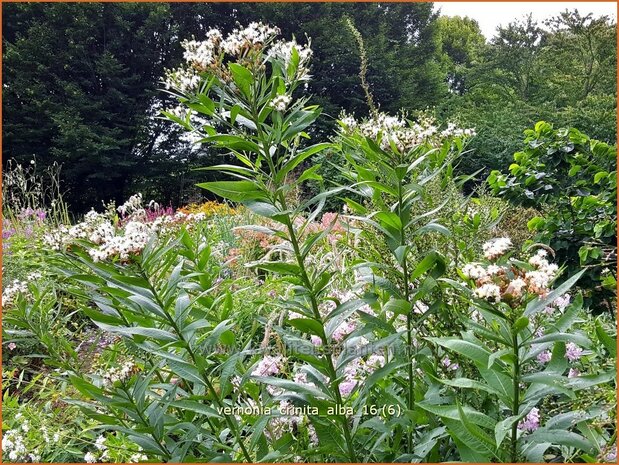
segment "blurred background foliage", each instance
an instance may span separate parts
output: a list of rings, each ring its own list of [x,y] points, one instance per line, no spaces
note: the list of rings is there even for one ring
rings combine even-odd
[[[481,33],[478,24],[470,18],[440,16],[431,3],[388,4],[286,3],[128,3],[55,4],[3,3],[3,162],[27,163],[34,158],[42,171],[54,163],[62,164],[62,182],[73,214],[79,214],[110,199],[120,203],[136,190],[173,207],[201,199],[205,194],[193,186],[206,175],[191,168],[219,163],[221,159],[204,148],[183,141],[174,125],[157,118],[159,110],[173,104],[159,82],[166,68],[175,68],[182,60],[181,40],[194,36],[199,40],[211,26],[230,31],[236,24],[262,20],[281,27],[284,37],[296,36],[303,43],[310,36],[315,56],[308,90],[325,110],[313,136],[327,140],[339,114],[343,110],[361,117],[369,112],[359,78],[359,54],[354,37],[343,21],[349,17],[363,35],[368,58],[367,81],[380,110],[393,113],[403,108],[411,117],[423,111],[477,130],[478,135],[456,169],[462,175],[482,170],[476,179],[482,181],[491,170],[508,167],[523,138],[523,131],[541,119],[560,127],[576,127],[592,138],[614,143],[616,136],[616,26],[609,18],[586,16],[568,11],[542,25],[525,16],[499,28],[489,42]],[[467,183],[467,191],[475,189],[475,181]]]

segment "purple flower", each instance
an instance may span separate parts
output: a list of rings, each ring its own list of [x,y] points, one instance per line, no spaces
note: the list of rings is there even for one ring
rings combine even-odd
[[[3,228],[2,235],[2,239],[5,240],[10,239],[14,234],[15,236],[16,230],[13,228],[7,228],[5,225]]]
[[[345,396],[350,394],[353,390],[357,384],[357,381],[353,379],[354,380],[346,380],[342,382],[339,386],[339,388],[340,394]]]
[[[552,357],[552,355],[550,351],[546,350],[546,351],[541,352],[537,357],[538,362],[542,363],[542,364],[546,363],[550,361]]]
[[[275,375],[279,373],[283,362],[282,356],[273,357],[273,356],[266,355],[259,363],[250,375],[255,376],[264,376]]]
[[[311,335],[311,341],[313,345],[317,346],[321,346],[322,344],[322,340],[319,336],[315,335]]]
[[[566,356],[568,360],[572,362],[577,360],[582,356],[583,350],[573,342],[570,342],[566,344]]]
[[[617,461],[617,446],[616,444],[612,445],[612,446],[608,445],[603,449],[598,457],[598,458],[601,462],[605,462],[616,463]]]
[[[580,371],[578,369],[570,368],[568,375],[568,378],[572,378],[577,377],[580,375]]]
[[[447,369],[452,370],[456,370],[459,368],[459,364],[455,363],[452,363],[449,357],[448,358],[447,356],[442,359],[442,363]]]
[[[523,420],[518,423],[518,429],[531,432],[537,430],[540,425],[540,421],[539,410],[534,407],[527,415]]]

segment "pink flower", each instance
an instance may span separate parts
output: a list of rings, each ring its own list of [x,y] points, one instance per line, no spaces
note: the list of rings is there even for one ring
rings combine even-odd
[[[346,396],[350,394],[353,390],[357,384],[357,381],[353,379],[348,379],[339,384],[339,388],[340,394]]]
[[[334,232],[343,232],[344,228],[339,221],[338,217],[339,217],[338,213],[332,212],[327,212],[323,214],[321,222],[323,229],[326,229],[332,225],[333,225],[332,230]]]
[[[18,346],[13,342],[12,342],[10,343],[9,343],[7,347],[8,347],[8,349],[12,351],[13,350]]]
[[[574,378],[579,376],[580,374],[579,370],[578,369],[570,368],[568,375],[568,378]]]
[[[552,355],[550,351],[546,350],[546,351],[540,353],[537,357],[538,362],[542,363],[546,363],[550,361],[552,357]]]
[[[311,335],[311,342],[316,346],[321,346],[322,344],[322,340],[319,336],[315,335]]]
[[[518,425],[518,429],[531,432],[537,430],[540,425],[540,421],[539,410],[534,407],[527,415]]]
[[[252,372],[251,375],[254,376],[265,376],[274,375],[279,374],[283,360],[281,356],[273,357],[268,355],[263,358]]]
[[[456,370],[459,368],[459,364],[455,363],[452,363],[450,359],[447,356],[443,358],[442,363],[447,369],[452,370]]]
[[[566,344],[566,356],[568,360],[572,362],[577,360],[581,357],[583,350],[573,342],[570,342]]]
[[[554,304],[562,313],[569,304],[571,299],[571,298],[570,294],[565,294],[555,299]]]
[[[350,321],[345,321],[336,328],[332,336],[335,341],[340,342],[349,334],[353,332],[356,328],[355,323]]]

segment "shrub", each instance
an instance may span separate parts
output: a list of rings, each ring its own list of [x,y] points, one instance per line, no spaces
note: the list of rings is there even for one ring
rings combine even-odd
[[[570,272],[574,272],[583,265],[587,270],[579,284],[586,292],[585,296],[595,310],[611,310],[616,294],[616,231],[617,227],[616,204],[616,147],[591,139],[574,128],[556,130],[548,123],[538,122],[533,129],[526,130],[523,150],[514,154],[514,162],[510,167],[510,176],[493,170],[488,180],[494,191],[504,196],[513,202],[538,209],[543,216],[532,218],[528,224],[537,234],[535,239],[550,245],[556,254],[557,260],[567,265]]]

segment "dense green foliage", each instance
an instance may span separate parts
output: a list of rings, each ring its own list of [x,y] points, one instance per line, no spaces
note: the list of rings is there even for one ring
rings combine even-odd
[[[346,26],[345,17],[361,28],[368,59],[367,82],[378,106],[391,114],[403,108],[410,112],[432,108],[441,119],[458,120],[464,126],[475,127],[480,136],[469,145],[473,152],[461,161],[458,169],[464,173],[501,168],[514,153],[524,130],[540,119],[579,128],[595,139],[613,143],[616,136],[616,27],[606,18],[581,17],[576,13],[564,13],[544,29],[530,20],[508,24],[488,44],[473,19],[442,17],[432,12],[432,3],[394,4],[154,4],[25,4],[3,4],[4,146],[2,159],[25,163],[34,156],[41,170],[55,162],[63,164],[63,185],[71,208],[76,214],[101,201],[121,201],[137,189],[176,206],[201,195],[193,186],[199,177],[190,169],[218,162],[208,148],[192,146],[178,137],[178,130],[155,115],[172,102],[167,94],[158,92],[163,71],[180,63],[182,52],[175,38],[199,36],[212,25],[228,32],[237,21],[265,20],[281,24],[285,35],[311,36],[315,51],[308,91],[325,110],[313,131],[319,139],[325,139],[342,109],[362,117],[369,111],[358,77],[359,53],[356,40]]]
[[[515,203],[535,207],[543,216],[531,219],[528,226],[537,233],[536,239],[551,246],[560,262],[566,264],[571,272],[583,266],[587,267],[587,272],[580,281],[581,285],[590,290],[586,294],[598,311],[612,309],[612,297],[616,295],[616,234],[617,228],[616,195],[616,147],[590,138],[574,128],[555,130],[547,122],[538,122],[533,129],[526,130],[523,150],[514,153],[514,162],[509,166],[510,175],[504,175],[497,171],[490,173],[489,182],[495,193],[504,195]]]
[[[57,191],[43,192],[41,179],[19,165],[11,166],[4,224],[5,256],[10,258],[3,284],[3,342],[10,356],[3,360],[3,397],[11,413],[4,425],[3,450],[11,461],[83,460],[87,462],[199,461],[218,462],[474,462],[611,461],[615,459],[616,339],[611,330],[612,311],[596,318],[590,311],[602,298],[614,310],[615,295],[602,292],[594,266],[610,265],[616,254],[612,238],[616,227],[614,157],[617,147],[593,140],[574,129],[556,131],[544,121],[526,132],[525,148],[515,154],[510,177],[493,171],[488,184],[516,205],[478,190],[476,197],[466,197],[455,168],[476,131],[425,116],[411,119],[374,110],[365,119],[342,113],[328,142],[314,142],[321,130],[313,130],[322,110],[304,93],[313,54],[309,44],[279,39],[280,29],[255,22],[226,34],[209,28],[203,41],[183,40],[185,64],[164,74],[166,87],[178,105],[161,113],[198,142],[236,162],[208,166],[201,172],[226,174],[230,180],[207,180],[198,186],[235,204],[190,205],[176,212],[135,195],[119,206],[109,203],[101,214],[91,209],[82,221],[69,227],[64,210],[47,206],[48,202],[64,205]],[[338,156],[338,184],[322,175],[316,160],[328,150]],[[337,196],[346,204],[341,212],[326,211],[326,199]],[[63,436],[53,421],[66,419],[60,401],[73,416]],[[552,246],[530,243],[528,225]],[[308,181],[317,184],[313,195],[300,195]],[[533,205],[542,216],[528,220]],[[363,39],[353,34],[364,57]],[[615,274],[608,269],[604,284]]]

